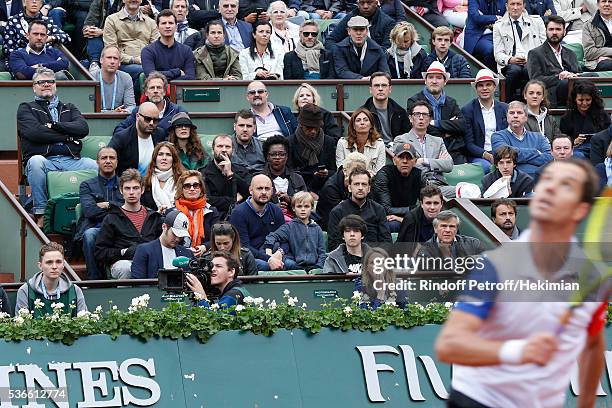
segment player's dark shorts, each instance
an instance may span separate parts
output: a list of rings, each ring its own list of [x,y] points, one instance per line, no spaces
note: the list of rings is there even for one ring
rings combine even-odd
[[[447,408],[491,408],[478,402],[469,397],[464,394],[453,389],[452,388],[449,397],[447,401]]]

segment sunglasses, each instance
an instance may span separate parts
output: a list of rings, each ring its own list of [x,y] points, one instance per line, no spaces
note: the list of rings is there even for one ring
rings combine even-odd
[[[229,234],[234,231],[233,230],[232,225],[229,223],[225,222],[221,222],[221,223],[214,224],[212,228],[213,233],[220,235],[225,235]]]
[[[263,94],[267,92],[268,91],[263,89],[260,89],[256,90],[251,90],[247,91],[247,94],[250,95],[258,95]]]
[[[318,32],[302,32],[302,35],[305,37],[316,37],[318,36]]]
[[[147,122],[157,123],[159,122],[159,118],[147,116],[140,113],[137,113]]]
[[[198,182],[194,182],[196,183],[184,183],[183,185],[183,189],[187,190],[191,190],[192,189],[196,190],[201,188],[201,184]]]
[[[222,8],[238,8],[238,5],[234,4],[224,4],[223,3]]]
[[[45,80],[39,80],[35,81],[35,84],[38,85],[47,85],[54,84],[56,83],[55,79],[47,79]]]

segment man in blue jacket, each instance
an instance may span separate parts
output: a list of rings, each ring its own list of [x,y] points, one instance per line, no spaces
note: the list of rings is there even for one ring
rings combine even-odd
[[[358,16],[354,16],[347,23],[347,31],[349,36],[341,41],[332,48],[332,57],[334,62],[336,78],[345,79],[364,79],[369,80],[370,76],[376,72],[389,72],[389,68],[385,54],[385,52],[375,41],[368,37],[369,33],[369,21],[364,17]],[[339,25],[334,32],[340,29]]]
[[[251,250],[256,259],[258,270],[280,270],[284,268],[282,251],[278,250],[271,255],[266,254],[264,247],[265,239],[269,233],[275,231],[286,222],[280,208],[270,202],[272,194],[272,181],[268,176],[261,174],[253,177],[249,189],[251,196],[244,202],[235,207],[230,216],[230,221],[239,232],[241,244]]]
[[[28,44],[25,48],[21,48],[11,53],[9,57],[9,64],[10,70],[17,80],[31,79],[39,66],[50,69],[56,73],[56,79],[69,79],[61,71],[69,69],[69,62],[65,55],[57,49],[46,45],[48,37],[48,28],[45,22],[41,20],[35,20],[29,25],[27,34]]]
[[[250,47],[252,40],[252,25],[236,17],[239,11],[239,0],[219,0],[219,10],[224,28],[225,43],[239,52],[246,48]]]
[[[495,100],[494,94],[500,80],[495,77],[492,71],[484,69],[478,72],[475,80],[472,84],[476,91],[477,97],[464,106],[461,110],[465,121],[465,140],[470,162],[480,164],[483,168],[486,175],[489,171],[490,167],[493,162],[493,149],[491,143],[492,133],[507,128],[507,104]]]
[[[450,78],[472,78],[470,66],[465,58],[465,57],[450,50],[451,45],[453,41],[453,31],[447,26],[439,26],[434,29],[431,36],[434,49],[429,55],[425,61],[425,66],[429,67],[433,61],[437,61],[443,64],[446,70],[450,74]]]
[[[75,236],[74,241],[83,240],[83,251],[87,268],[87,278],[91,280],[96,279],[105,279],[105,274],[99,268],[95,260],[95,241],[101,225],[109,210],[112,203],[121,206],[123,202],[123,197],[119,187],[119,182],[116,172],[118,161],[117,153],[114,148],[106,146],[100,149],[97,155],[97,161],[99,172],[97,176],[81,183],[79,192],[81,208],[81,215]]]
[[[359,0],[357,3],[357,8],[346,15],[338,24],[329,36],[325,39],[325,49],[332,50],[335,45],[348,37],[347,29],[349,21],[354,17],[358,16],[368,20],[369,34],[371,39],[383,49],[387,49],[391,47],[390,37],[390,33],[396,23],[394,19],[390,17],[381,10],[376,0]]]
[[[163,138],[166,140],[171,120],[174,115],[180,112],[188,112],[181,106],[173,103],[166,96],[166,91],[168,88],[168,79],[162,74],[153,70],[144,82],[144,93],[148,101],[154,103],[159,111],[157,128],[161,130],[163,134]],[[130,115],[116,126],[113,132],[114,135],[136,123],[137,110],[135,108]]]
[[[494,133],[492,137],[492,145],[494,152],[503,146],[511,146],[518,154],[517,169],[533,177],[539,167],[553,159],[549,142],[541,133],[528,131],[524,128],[527,121],[527,109],[526,105],[518,101],[513,101],[508,106],[508,110],[507,119],[509,124],[508,128]]]
[[[132,279],[149,279],[158,277],[158,273],[159,269],[173,269],[172,260],[180,256],[191,258],[194,253],[188,248],[183,247],[180,243],[183,239],[189,236],[189,220],[185,214],[178,210],[172,210],[167,213],[161,226],[162,232],[160,238],[137,246],[131,266],[131,275]]]
[[[247,88],[246,96],[247,100],[251,106],[251,112],[255,115],[256,129],[254,137],[263,142],[270,137],[275,135],[280,134],[287,138],[297,130],[297,121],[290,108],[286,106],[274,105],[268,101],[269,94],[267,89],[263,82],[257,80],[250,83]]]
[[[494,57],[493,36],[492,26],[498,20],[502,18],[506,11],[506,0],[473,0],[468,2],[468,15],[464,31],[464,49],[486,65],[490,70],[496,71],[496,62]]]

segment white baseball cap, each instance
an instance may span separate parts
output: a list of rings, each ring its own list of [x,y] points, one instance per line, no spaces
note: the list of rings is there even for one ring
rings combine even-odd
[[[164,222],[172,231],[175,236],[183,238],[189,236],[189,220],[185,214],[178,210],[172,210],[166,214]]]

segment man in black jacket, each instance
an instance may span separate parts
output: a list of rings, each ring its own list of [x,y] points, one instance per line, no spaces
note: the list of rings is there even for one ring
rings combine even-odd
[[[376,0],[359,0],[357,3],[358,7],[346,15],[338,24],[329,36],[325,39],[325,49],[332,50],[333,46],[345,39],[348,35],[347,29],[349,20],[354,17],[359,16],[365,18],[369,23],[369,34],[371,39],[377,44],[385,50],[391,47],[390,38],[390,33],[396,23],[393,18],[390,17],[381,10]]]
[[[213,140],[212,146],[213,152],[213,158],[201,172],[205,180],[207,200],[212,206],[216,207],[219,212],[221,220],[225,220],[237,202],[241,202],[249,197],[249,185],[252,177],[244,167],[231,162],[233,150],[232,138],[228,135],[217,135]]]
[[[417,193],[423,187],[422,182],[421,171],[415,166],[418,155],[412,145],[408,143],[404,144],[398,143],[393,150],[394,155],[393,164],[386,165],[378,171],[373,181],[373,199],[377,202],[382,205],[386,213],[386,224],[391,232],[399,232],[401,223],[404,217],[417,202],[418,197]]]
[[[112,277],[118,279],[129,279],[131,275],[131,263],[138,245],[159,238],[161,231],[162,215],[158,212],[153,211],[140,204],[140,200],[143,190],[143,179],[140,173],[134,169],[127,169],[119,179],[121,192],[124,198],[124,204],[120,206],[111,202],[109,211],[102,224],[96,240],[95,257],[98,264],[110,268]]]
[[[125,129],[113,134],[108,146],[114,148],[118,153],[118,162],[117,173],[122,174],[124,170],[131,168],[138,169],[143,176],[145,174],[150,162],[155,145],[161,141],[166,139],[162,130],[157,127],[159,120],[159,111],[153,103],[146,102],[140,105],[136,118],[136,122]]]
[[[350,19],[347,24],[349,37],[343,39],[332,48],[332,56],[335,72],[334,78],[345,79],[369,79],[372,74],[379,71],[388,72],[389,67],[386,61],[385,51],[373,40],[369,37],[368,20],[360,16],[355,16]],[[340,29],[340,27],[335,27],[334,32]]]
[[[432,222],[442,209],[444,201],[441,190],[435,186],[430,185],[420,189],[420,205],[412,210],[404,217],[400,229],[396,242],[406,243],[410,245],[406,252],[412,256],[420,246],[419,244],[427,241],[433,237],[434,231]]]
[[[0,285],[0,312],[8,314],[9,316],[13,316],[13,312],[11,304],[9,300],[8,296],[2,287]]]
[[[376,130],[377,128],[387,146],[395,137],[408,132],[410,129],[410,124],[406,110],[404,109],[390,97],[392,91],[391,80],[391,76],[386,72],[376,72],[370,76],[370,80],[369,91],[372,96],[367,99],[363,107],[369,110],[374,115]]]
[[[423,75],[425,82],[425,86],[423,90],[408,99],[408,108],[417,101],[426,101],[433,107],[433,117],[427,129],[427,134],[442,138],[448,152],[453,159],[453,164],[461,164],[466,163],[467,157],[467,152],[464,139],[465,131],[465,123],[462,112],[455,99],[445,94],[444,88],[450,76],[442,63],[434,60]],[[413,128],[408,122],[408,129]]]
[[[99,150],[97,157],[99,172],[97,176],[81,183],[80,188],[81,215],[74,240],[78,241],[83,240],[83,252],[87,268],[87,278],[91,280],[96,279],[103,279],[105,275],[99,269],[95,260],[95,242],[101,225],[109,210],[112,203],[119,205],[123,204],[123,197],[119,188],[119,180],[116,174],[117,162],[117,152],[111,147],[104,147]]]
[[[460,220],[456,214],[449,210],[445,210],[440,212],[433,221],[433,225],[435,234],[431,239],[424,243],[419,252],[419,256],[426,257],[458,258],[462,257],[466,257],[482,253],[485,249],[481,242],[476,238],[457,234]]]
[[[347,155],[341,166],[334,175],[329,177],[326,183],[320,191],[319,199],[317,203],[316,210],[317,221],[323,230],[327,230],[330,211],[339,204],[344,199],[349,198],[348,183],[348,176],[352,171],[358,167],[365,169],[367,168],[367,159],[362,153],[356,152],[352,152]]]
[[[408,0],[403,3],[410,7],[413,11],[422,16],[424,19],[435,27],[444,26],[448,26],[449,24],[447,20],[440,14],[436,0]]]
[[[506,197],[519,198],[531,195],[534,187],[534,181],[531,176],[517,169],[518,152],[509,146],[503,146],[496,150],[494,156],[495,171],[484,176],[482,180],[483,194],[483,198],[495,198]],[[503,177],[505,181],[502,186],[496,189],[495,187],[488,191],[495,182]],[[511,190],[502,192],[503,188]]]
[[[350,198],[344,200],[337,205],[331,212],[329,217],[328,234],[328,251],[332,251],[338,247],[342,242],[342,237],[338,227],[340,220],[350,214],[358,215],[367,223],[367,232],[365,236],[364,242],[377,243],[385,242],[392,243],[391,235],[386,225],[386,216],[384,208],[379,204],[367,197],[370,191],[371,180],[371,176],[368,170],[358,167],[349,173],[349,186]]]
[[[97,169],[97,164],[93,159],[80,157],[82,145],[81,141],[89,132],[88,125],[78,109],[72,103],[63,103],[57,98],[56,91],[55,74],[51,69],[41,68],[33,76],[34,101],[21,103],[17,112],[18,131],[21,142],[22,158],[25,168],[25,172],[31,187],[33,203],[33,213],[39,225],[43,226],[43,216],[47,201],[47,189],[46,176],[49,171],[66,171],[90,169]]]
[[[319,30],[318,25],[314,20],[309,20],[301,24],[300,29],[300,40],[296,47],[296,49],[284,55],[283,77],[285,80],[292,79],[324,79],[328,77],[329,63],[326,56],[326,51],[318,38]]]
[[[317,105],[311,104],[306,104],[300,110],[298,121],[298,127],[295,133],[289,137],[290,155],[290,167],[295,171],[300,174],[306,183],[308,190],[318,195],[321,189],[329,177],[333,175],[336,171],[335,152],[336,140],[329,136],[323,133],[323,114],[321,110]]]
[[[607,148],[612,141],[612,124],[609,128],[602,131],[594,135],[591,140],[591,145],[590,160],[593,166],[597,166],[599,163],[603,163],[606,157]]]

